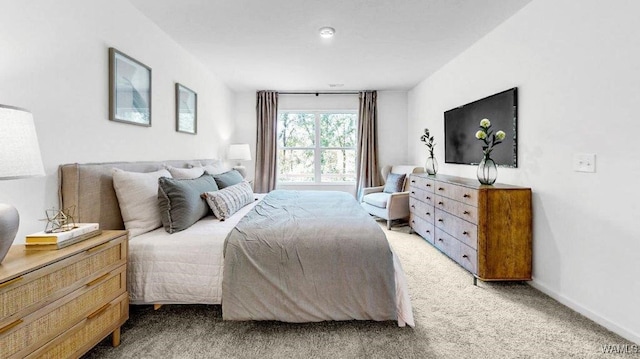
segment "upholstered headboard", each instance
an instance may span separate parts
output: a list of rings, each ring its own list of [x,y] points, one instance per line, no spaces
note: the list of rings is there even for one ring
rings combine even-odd
[[[176,160],[145,162],[122,162],[78,164],[78,163],[60,165],[58,170],[59,200],[59,205],[61,209],[75,206],[75,221],[81,223],[99,223],[101,229],[124,229],[124,226],[117,197],[113,187],[112,168],[118,168],[126,171],[137,172],[153,172],[161,169],[166,165],[181,168],[185,168],[192,164],[209,165],[219,163],[220,160],[206,159],[204,160]]]

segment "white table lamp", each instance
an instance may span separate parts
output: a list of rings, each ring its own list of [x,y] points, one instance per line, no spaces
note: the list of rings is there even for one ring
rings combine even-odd
[[[246,179],[246,169],[241,163],[241,161],[251,161],[251,156],[249,144],[232,144],[229,146],[227,158],[230,160],[237,161],[237,165],[232,168],[236,170]]]
[[[10,106],[0,105],[0,180],[9,180],[37,176],[41,176],[45,174],[40,152],[38,141],[32,114],[27,110]],[[14,240],[19,226],[19,216],[15,206],[0,203],[0,263],[4,259]]]

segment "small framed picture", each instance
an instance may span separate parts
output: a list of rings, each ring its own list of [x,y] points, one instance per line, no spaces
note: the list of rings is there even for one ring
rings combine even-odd
[[[130,57],[114,48],[109,48],[109,112],[110,120],[115,121],[150,127],[151,123],[151,68]]]
[[[176,131],[186,133],[193,134],[197,134],[197,94],[192,90],[178,83],[175,84],[176,114]]]

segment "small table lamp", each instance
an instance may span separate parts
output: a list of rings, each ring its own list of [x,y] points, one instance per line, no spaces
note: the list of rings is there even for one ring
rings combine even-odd
[[[249,144],[231,144],[229,147],[227,159],[237,161],[237,165],[232,168],[236,170],[246,179],[246,168],[242,165],[240,161],[251,161],[251,156]]]
[[[9,180],[37,176],[41,176],[45,174],[40,152],[38,141],[32,114],[27,110],[9,106],[0,105],[0,180]],[[0,263],[4,259],[14,241],[19,225],[19,214],[14,206],[0,203]]]

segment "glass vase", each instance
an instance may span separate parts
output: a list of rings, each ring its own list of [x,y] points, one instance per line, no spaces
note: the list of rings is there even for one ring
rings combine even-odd
[[[478,179],[481,184],[490,185],[494,184],[497,178],[497,167],[494,161],[490,157],[486,156],[482,160],[478,165],[477,174]]]
[[[432,156],[431,156],[427,158],[425,165],[425,171],[430,175],[434,175],[437,173],[438,169],[438,164],[436,159]]]

